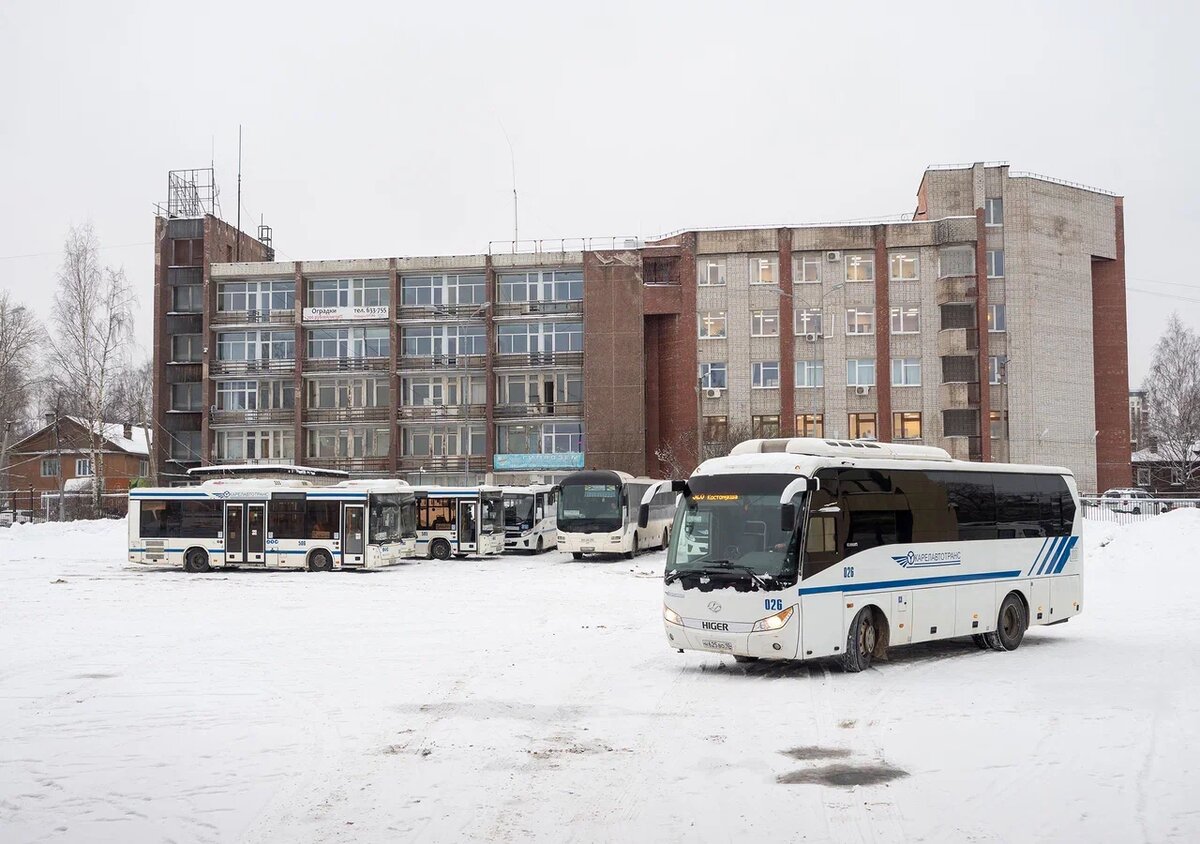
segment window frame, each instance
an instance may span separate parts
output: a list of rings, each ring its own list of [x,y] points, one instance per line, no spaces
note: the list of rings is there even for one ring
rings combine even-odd
[[[750,286],[756,286],[779,285],[779,260],[777,255],[771,256],[750,256]],[[769,276],[765,281],[764,276]]]
[[[794,388],[801,389],[822,389],[824,385],[824,359],[801,359],[795,361]]]
[[[889,281],[900,282],[915,282],[920,280],[920,258],[919,253],[895,252],[889,254]],[[898,264],[902,271],[907,263],[912,265],[912,275],[897,275],[896,269]]]
[[[828,336],[825,332],[824,312],[822,308],[805,308],[794,309],[794,336],[807,336],[811,334],[817,337]],[[817,323],[817,331],[807,331],[801,330],[801,325],[810,321],[814,316]]]
[[[918,440],[923,439],[923,420],[921,411],[894,411],[892,415],[893,419],[892,426],[892,440]],[[908,426],[915,422],[916,432],[915,436],[905,436],[904,432]]]
[[[1003,197],[987,197],[985,200],[985,226],[990,227],[1003,227],[1003,207],[1004,201]],[[995,212],[998,207],[999,211],[999,216],[998,220]]]
[[[844,255],[844,282],[849,283],[873,283],[875,279],[874,255],[848,255]],[[865,278],[852,278],[852,268],[856,269],[860,267],[866,267]]]
[[[705,311],[698,315],[698,339],[705,340],[727,339],[727,310]],[[711,333],[712,326],[719,322],[720,326],[720,333]]]
[[[846,358],[847,370],[847,387],[875,387],[877,379],[876,366],[875,358],[858,359],[854,358]],[[870,372],[870,383],[864,383],[859,379],[863,371],[868,369]],[[851,374],[851,370],[852,366],[854,371],[854,376],[852,381]]]
[[[793,256],[793,284],[821,284],[821,270],[823,255],[819,253],[805,253]],[[815,278],[808,278],[808,270],[810,266],[815,268]]]
[[[863,439],[878,440],[878,420],[877,413],[873,411],[857,411],[848,413],[848,439],[852,440]],[[865,426],[870,428],[869,436],[862,433]]]
[[[909,307],[898,306],[890,308],[890,334],[895,335],[913,335],[920,334],[921,328],[921,310],[919,306]],[[915,328],[904,328],[906,317],[915,321]]]
[[[987,279],[1001,279],[1005,278],[1005,268],[1004,249],[998,249],[986,250]],[[999,272],[996,271],[998,265]]]
[[[1007,333],[1007,314],[1006,303],[989,303],[987,318],[988,333],[994,333],[996,334]],[[1000,327],[994,327],[997,321],[1000,323]],[[999,319],[997,320],[997,315],[999,315]]]
[[[773,361],[755,361],[751,363],[751,389],[767,390],[780,388],[780,363],[777,359]],[[772,379],[768,376],[772,369],[774,373],[773,383],[769,383]]]
[[[699,377],[702,389],[719,389],[723,390],[728,389],[728,362],[715,361],[713,362],[703,362],[699,363]],[[722,384],[716,385],[711,382],[714,371],[719,371]]]
[[[823,413],[802,413],[796,415],[795,426],[796,436],[801,437],[824,438],[824,426]]]
[[[697,258],[697,287],[727,287],[727,259],[722,257]],[[711,281],[715,271],[716,281]]]
[[[846,310],[846,336],[873,336],[876,332],[876,316],[874,308],[865,309],[861,309],[857,307],[848,307]],[[855,330],[851,330],[852,325],[856,329],[860,326],[859,318],[865,315],[869,317],[869,330],[865,331]]]
[[[891,357],[891,385],[895,387],[921,387],[921,357]],[[909,380],[913,375],[915,369],[915,380]]]
[[[780,337],[780,309],[774,309],[757,309],[751,311],[751,337]],[[774,322],[774,331],[768,331],[769,324]]]

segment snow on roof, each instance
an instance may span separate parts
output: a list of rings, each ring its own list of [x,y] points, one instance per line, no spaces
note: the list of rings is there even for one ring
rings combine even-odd
[[[1132,454],[1131,459],[1133,463],[1156,463],[1176,460],[1175,459],[1159,453],[1151,449],[1142,449]],[[1196,456],[1200,457],[1200,443],[1196,443],[1190,449]]]
[[[125,426],[120,423],[113,423],[103,422],[94,427],[85,419],[78,417],[71,416],[67,418],[86,430],[92,430],[98,433],[109,443],[126,452],[139,455],[147,456],[149,452],[148,444],[150,439],[147,429],[135,426],[130,427],[131,434],[129,438],[125,436]]]
[[[93,490],[94,484],[94,478],[90,477],[79,477],[64,480],[63,489],[65,493],[72,493],[89,492]]]

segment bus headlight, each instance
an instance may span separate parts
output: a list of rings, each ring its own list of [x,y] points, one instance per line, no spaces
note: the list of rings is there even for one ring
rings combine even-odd
[[[663,613],[665,621],[676,625],[683,626],[683,620],[680,615],[668,607],[664,605]]]
[[[764,632],[777,630],[784,627],[794,612],[794,606],[785,609],[773,615],[755,622],[752,628],[751,632]]]

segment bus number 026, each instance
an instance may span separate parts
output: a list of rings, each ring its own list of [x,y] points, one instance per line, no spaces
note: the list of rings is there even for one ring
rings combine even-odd
[[[768,611],[781,611],[783,608],[783,603],[782,599],[776,598],[769,598],[764,600],[765,609]]]
[[[843,566],[843,574],[844,578],[854,578],[854,566]]]

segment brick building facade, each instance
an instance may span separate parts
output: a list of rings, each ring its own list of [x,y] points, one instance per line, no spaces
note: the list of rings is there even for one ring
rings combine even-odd
[[[587,465],[660,475],[684,470],[742,435],[863,437],[936,443],[962,458],[1062,464],[1075,471],[1082,490],[1130,483],[1122,200],[1112,194],[994,165],[927,169],[911,220],[859,224],[686,231],[650,240],[563,243],[539,252],[275,263],[262,243],[246,238],[241,262],[227,261],[234,231],[215,218],[159,220],[156,259],[156,378],[164,387],[154,418],[169,429],[159,448],[166,481],[199,462],[287,461],[423,480],[469,481],[491,474],[501,481],[551,476]],[[201,244],[179,252],[177,232],[201,232]]]

